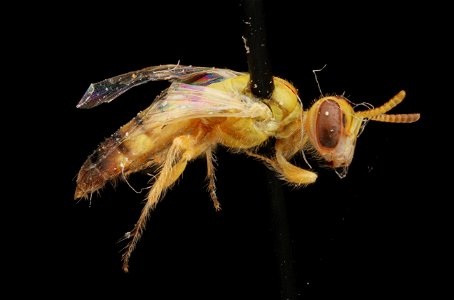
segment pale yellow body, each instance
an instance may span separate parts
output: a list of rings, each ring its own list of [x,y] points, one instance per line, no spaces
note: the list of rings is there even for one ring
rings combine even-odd
[[[124,236],[130,240],[123,257],[123,268],[127,272],[129,259],[143,231],[150,212],[156,205],[165,191],[172,186],[184,171],[189,161],[201,156],[206,156],[208,187],[215,209],[221,209],[216,193],[213,159],[213,153],[217,145],[222,145],[234,151],[244,153],[263,161],[287,182],[298,186],[313,183],[317,177],[315,173],[300,168],[290,163],[289,159],[307,146],[312,146],[318,154],[335,168],[348,166],[352,159],[356,140],[364,119],[407,123],[416,121],[420,114],[396,115],[384,114],[402,101],[406,93],[402,91],[384,105],[375,109],[356,113],[346,99],[337,96],[323,97],[314,104],[311,109],[305,112],[298,98],[296,90],[289,82],[274,76],[274,90],[270,99],[262,100],[253,98],[249,89],[249,75],[228,70],[173,65],[152,67],[118,76],[90,86],[80,105],[90,108],[100,103],[109,102],[118,95],[121,88],[129,89],[140,76],[149,76],[150,80],[179,79],[193,84],[176,86],[161,97],[158,102],[142,112],[100,145],[98,149],[86,161],[78,174],[75,198],[87,197],[104,186],[108,182],[154,165],[159,171],[151,188],[141,215],[133,230]],[[194,75],[216,74],[224,79],[204,87]],[[256,153],[257,148],[271,138],[275,139],[274,152],[267,156]],[[177,100],[188,98],[187,103],[195,106],[183,111],[183,102]],[[170,100],[173,91],[173,111],[165,100]],[[236,105],[229,105],[230,101],[222,102],[224,98],[236,100]],[[334,119],[329,118],[330,112],[339,117]],[[109,90],[109,84],[121,84]],[[219,110],[210,111],[211,107],[208,103]],[[196,106],[203,102],[205,106]]]
[[[162,128],[148,128],[144,125],[142,130],[134,130],[134,136],[129,137],[122,142],[122,149],[117,148],[103,156],[102,165],[93,166],[93,162],[89,160],[85,169],[91,170],[79,176],[79,184],[76,193],[76,198],[84,196],[100,188],[108,178],[115,178],[121,174],[125,176],[151,165],[159,165],[161,169],[148,195],[148,199],[141,216],[134,229],[130,234],[132,239],[124,258],[126,271],[129,257],[144,227],[149,211],[155,207],[161,196],[180,176],[185,169],[188,162],[202,155],[206,155],[210,194],[217,210],[221,208],[215,193],[214,170],[212,159],[214,148],[219,144],[227,147],[235,151],[241,151],[265,161],[271,167],[277,171],[287,181],[298,185],[312,183],[317,179],[315,173],[304,170],[290,164],[287,159],[295,154],[303,146],[302,123],[303,112],[294,87],[284,79],[274,78],[275,88],[271,99],[265,100],[269,111],[267,116],[262,118],[226,118],[218,117],[186,120],[169,124]],[[209,85],[209,87],[228,93],[234,92],[249,95],[248,89],[249,75],[243,75]],[[271,159],[255,154],[253,150],[271,137],[276,137],[276,157]],[[136,121],[132,120],[118,131],[117,135],[123,137],[137,127]],[[96,181],[95,172],[104,174],[102,178]],[[145,118],[147,111],[143,111],[138,117]],[[108,144],[99,149],[110,148]]]

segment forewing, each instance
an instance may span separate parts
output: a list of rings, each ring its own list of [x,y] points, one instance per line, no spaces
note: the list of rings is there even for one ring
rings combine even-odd
[[[154,102],[146,114],[144,121],[144,125],[151,128],[189,119],[202,118],[225,117],[250,118],[258,118],[260,119],[271,118],[271,112],[268,106],[260,101],[235,91],[227,92],[205,86],[185,84],[175,82],[169,88],[163,96],[158,100]]]
[[[92,108],[101,104],[110,102],[125,92],[134,87],[151,81],[166,80],[175,80],[190,83],[205,85],[227,78],[237,76],[241,73],[225,69],[220,69],[204,67],[197,67],[178,65],[162,65],[160,66],[154,66],[116,76],[90,85],[86,92],[77,105],[77,108]]]
[[[240,93],[236,91],[227,92],[204,86],[174,82],[170,87],[159,96],[157,98],[152,105],[138,115],[135,120],[129,123],[127,131],[120,134],[114,134],[115,138],[115,145],[111,145],[110,149],[107,151],[107,155],[116,150],[126,141],[130,139],[134,139],[145,131],[153,132],[153,129],[159,128],[172,123],[193,119],[228,117],[245,118],[257,118],[258,120],[271,119],[272,113],[267,105],[256,99]]]

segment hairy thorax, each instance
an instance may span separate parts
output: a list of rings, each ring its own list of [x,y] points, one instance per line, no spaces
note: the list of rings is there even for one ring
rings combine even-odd
[[[225,146],[233,148],[246,149],[260,145],[270,137],[273,136],[277,138],[290,136],[299,127],[294,125],[296,120],[302,116],[302,108],[297,97],[297,92],[293,86],[288,82],[278,77],[274,77],[275,88],[271,98],[263,101],[257,98],[257,103],[258,109],[264,106],[268,113],[262,119],[258,118],[227,118],[217,125],[219,143]],[[253,98],[248,86],[249,82],[249,75],[243,75],[215,83],[208,86],[229,93],[238,93]]]

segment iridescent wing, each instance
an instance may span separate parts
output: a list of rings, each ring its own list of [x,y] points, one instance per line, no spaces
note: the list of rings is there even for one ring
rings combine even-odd
[[[161,65],[159,66],[154,66],[116,76],[90,85],[86,92],[77,105],[77,108],[92,108],[101,104],[110,102],[125,92],[134,87],[151,81],[166,80],[174,80],[187,83],[191,83],[199,85],[206,85],[221,80],[237,76],[241,73],[226,69],[220,69],[204,67],[197,67],[178,65]]]
[[[233,117],[242,118],[256,118],[261,121],[273,122],[270,108],[265,104],[259,100],[243,94],[236,90],[223,91],[208,86],[188,84],[179,82],[173,82],[170,87],[166,90],[145,110],[139,113],[134,119],[114,134],[115,143],[110,143],[104,156],[98,158],[95,164],[102,164],[104,159],[121,147],[129,140],[133,140],[144,132],[160,132],[155,130],[163,127],[172,123],[181,122],[192,119],[204,119],[208,121],[211,118]],[[207,81],[205,78],[196,82]]]
[[[215,89],[208,86],[195,85],[175,82],[169,88],[163,96],[152,104],[146,113],[143,119],[143,124],[148,128],[153,128],[184,120],[200,118],[228,117],[268,119],[272,117],[271,112],[268,106],[259,100],[240,93],[239,91],[233,90],[227,92]]]

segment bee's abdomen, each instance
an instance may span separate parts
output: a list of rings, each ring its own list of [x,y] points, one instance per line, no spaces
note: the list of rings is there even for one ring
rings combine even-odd
[[[155,164],[160,164],[168,149],[175,137],[191,131],[199,123],[191,121],[174,124],[159,128],[148,128],[143,125],[141,117],[138,116],[132,120],[104,141],[93,154],[89,156],[81,168],[77,178],[77,186],[75,196],[76,199],[88,196],[101,188],[109,181],[115,180],[120,176],[125,176]]]
[[[122,129],[121,129],[105,140],[92,155],[89,156],[80,169],[77,179],[77,186],[75,196],[75,198],[85,197],[104,186],[106,182],[114,179],[124,172],[125,165],[122,161],[128,161],[131,152],[128,146],[122,140]]]
[[[145,130],[143,123],[142,116],[138,115],[132,120],[117,131],[103,142],[92,155],[90,155],[80,169],[77,179],[77,186],[75,195],[75,199],[87,196],[103,187],[109,181],[114,180],[120,175],[126,176],[127,174],[140,169],[147,165],[147,157],[154,147],[153,138],[154,132]]]

